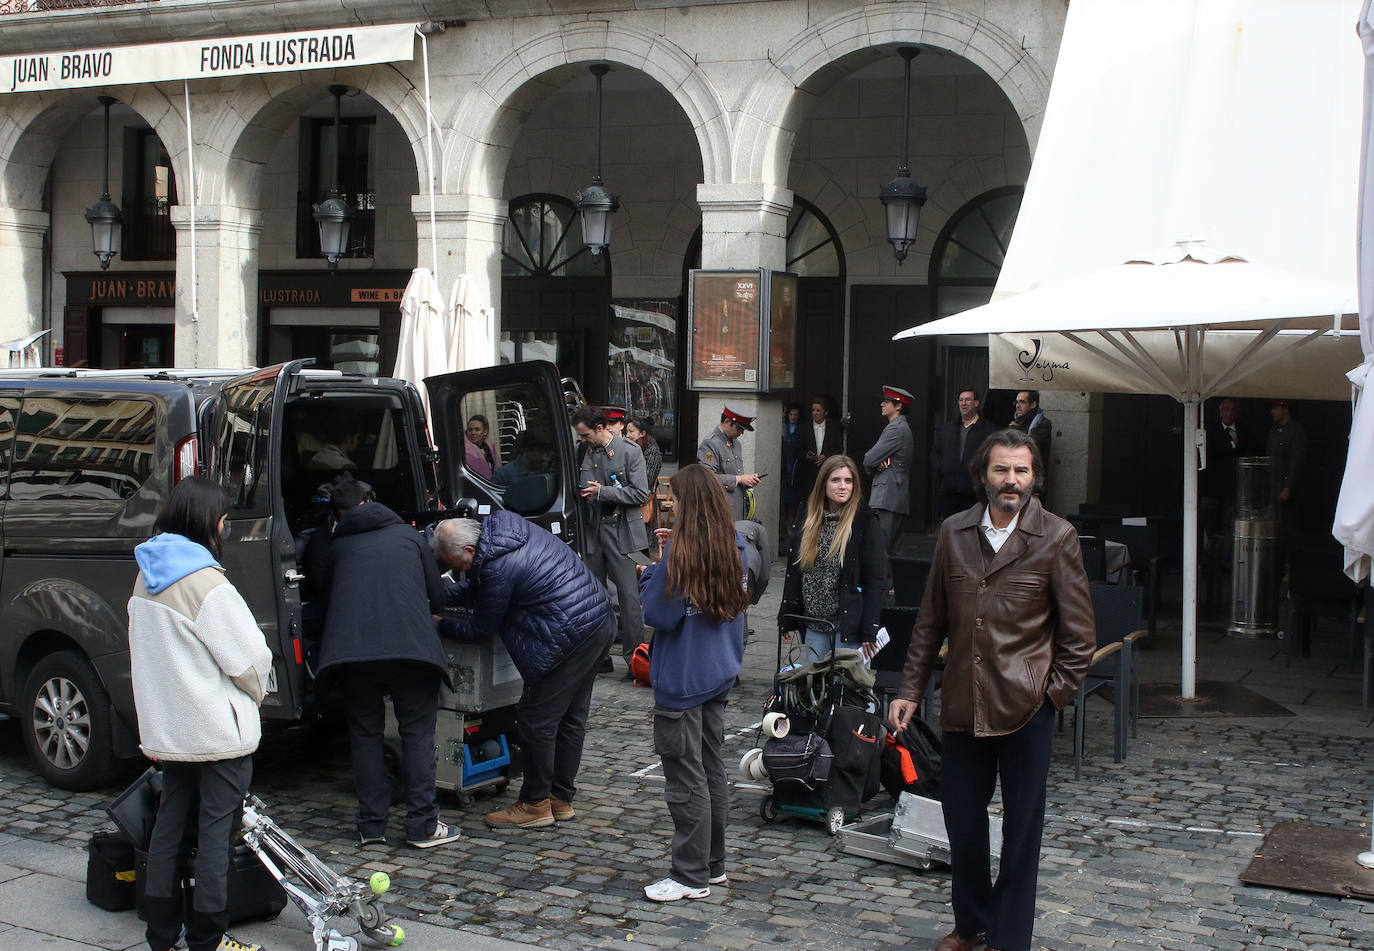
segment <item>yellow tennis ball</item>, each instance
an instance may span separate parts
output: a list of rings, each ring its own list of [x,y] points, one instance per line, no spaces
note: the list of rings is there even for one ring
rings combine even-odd
[[[369,884],[374,894],[380,895],[388,891],[390,884],[390,879],[387,873],[378,870],[371,875]]]
[[[393,926],[394,936],[391,942],[391,946],[394,947],[401,945],[405,938],[405,934],[403,928],[398,925]]]

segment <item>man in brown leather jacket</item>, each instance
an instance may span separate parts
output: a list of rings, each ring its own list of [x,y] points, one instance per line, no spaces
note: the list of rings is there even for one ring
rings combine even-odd
[[[949,649],[942,689],[943,811],[950,840],[954,929],[938,943],[935,951],[969,951],[986,940],[989,951],[1028,951],[1031,947],[1048,769],[1055,715],[1077,692],[1096,646],[1095,624],[1079,541],[1071,524],[1045,511],[1034,493],[1043,479],[1042,460],[1031,436],[1005,429],[987,437],[969,467],[980,475],[980,502],[941,524],[929,581],[913,633],[900,689],[889,711],[894,728],[901,731],[915,714],[942,642],[948,637]],[[999,777],[1003,788],[1003,847],[997,881],[991,881],[987,808]]]

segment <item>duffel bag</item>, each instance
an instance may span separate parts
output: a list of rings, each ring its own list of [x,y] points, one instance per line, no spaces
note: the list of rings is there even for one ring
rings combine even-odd
[[[763,746],[762,759],[765,770],[774,786],[793,784],[813,790],[826,782],[830,774],[833,758],[830,746],[822,735],[815,732],[768,739]]]

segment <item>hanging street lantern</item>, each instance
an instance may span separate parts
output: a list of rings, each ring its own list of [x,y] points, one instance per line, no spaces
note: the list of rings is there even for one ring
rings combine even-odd
[[[85,216],[92,229],[93,252],[99,258],[101,270],[108,269],[111,259],[120,253],[122,238],[122,228],[123,216],[121,210],[111,201],[109,191],[109,118],[110,106],[118,100],[107,96],[99,96],[98,100],[104,108],[104,142],[103,185],[101,199],[85,211]]]
[[[909,247],[917,237],[920,210],[927,198],[927,189],[910,177],[909,142],[911,63],[919,52],[917,47],[901,47],[897,52],[905,60],[903,143],[903,159],[895,178],[880,189],[879,197],[884,205],[888,240],[893,246],[899,265],[905,258]]]
[[[603,185],[601,174],[602,88],[602,78],[610,69],[606,64],[594,64],[588,68],[596,78],[596,168],[591,185],[577,194],[576,204],[582,220],[584,242],[593,256],[598,256],[609,247],[613,214],[619,209],[618,197],[607,190]]]
[[[316,206],[313,215],[318,227],[321,252],[328,262],[330,271],[337,271],[338,261],[347,253],[350,224],[353,217],[352,209],[339,193],[341,150],[341,96],[349,90],[345,85],[329,85],[328,90],[335,97],[333,175],[332,184],[325,200]]]

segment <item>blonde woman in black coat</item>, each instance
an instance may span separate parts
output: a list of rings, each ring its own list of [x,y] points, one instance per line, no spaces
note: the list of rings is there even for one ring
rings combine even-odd
[[[835,634],[813,628],[800,631],[813,660],[828,656],[834,648],[865,648],[870,655],[874,652],[882,605],[888,586],[887,537],[873,510],[863,502],[857,464],[846,455],[827,457],[789,536],[787,570],[778,621],[780,633],[787,635],[800,628],[792,616],[819,618],[833,622]]]

